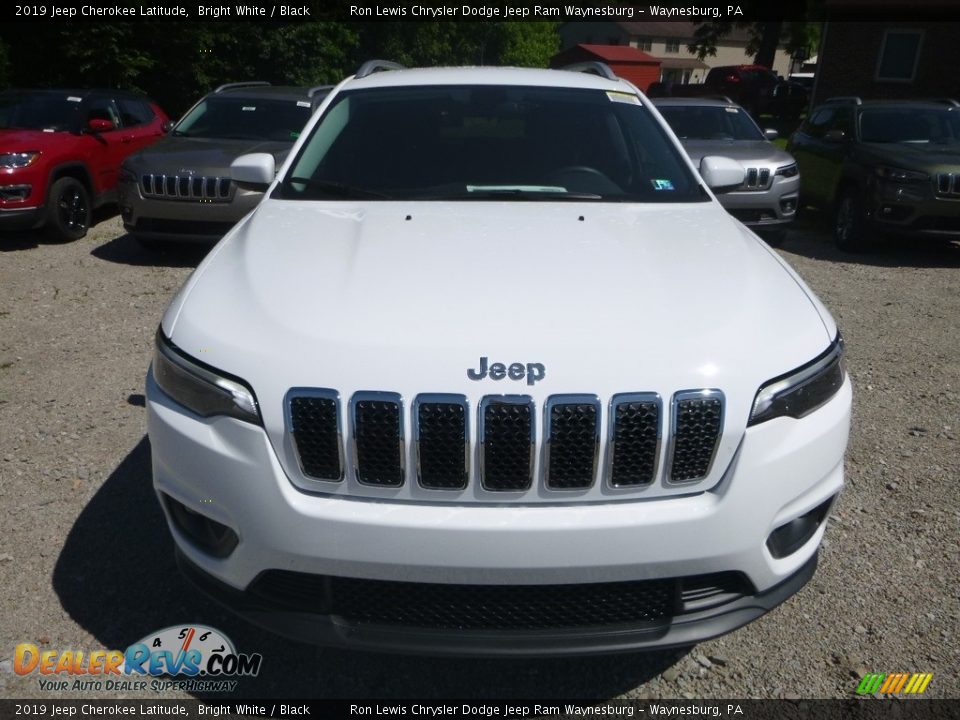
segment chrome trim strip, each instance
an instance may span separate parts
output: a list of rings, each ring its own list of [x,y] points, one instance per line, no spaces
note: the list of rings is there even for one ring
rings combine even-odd
[[[724,393],[718,389],[699,389],[695,390],[685,390],[674,393],[671,404],[670,433],[665,474],[665,484],[669,486],[682,486],[694,484],[703,480],[709,476],[724,432],[726,404]],[[720,426],[718,430],[717,437],[705,471],[701,476],[681,481],[673,481],[672,476],[673,464],[677,432],[678,406],[681,401],[688,400],[715,398],[720,399]]]
[[[470,485],[470,452],[471,444],[469,402],[466,396],[455,394],[433,393],[420,393],[413,400],[411,423],[415,453],[416,469],[418,485],[425,490],[452,491],[461,491]],[[464,423],[464,470],[466,478],[463,487],[452,487],[448,488],[423,485],[421,474],[420,437],[419,408],[421,404],[429,404],[431,403],[460,405],[463,409]]]
[[[609,405],[608,426],[608,446],[606,464],[604,475],[608,486],[612,488],[643,488],[651,485],[659,478],[663,425],[663,402],[659,393],[652,392],[617,393],[611,397]],[[614,484],[613,479],[613,471],[615,459],[615,453],[616,409],[621,405],[636,402],[654,402],[658,409],[658,414],[655,452],[652,477],[647,481],[634,484]]]
[[[549,396],[544,405],[543,435],[544,439],[544,482],[547,489],[553,491],[566,492],[587,490],[593,487],[596,480],[599,455],[600,434],[602,409],[600,400],[596,395],[588,394],[559,394]],[[594,445],[591,475],[589,484],[576,487],[554,487],[550,481],[550,458],[552,438],[552,428],[551,411],[553,407],[565,405],[582,405],[587,404],[594,406],[595,412]]]
[[[354,476],[358,483],[366,487],[389,488],[403,487],[406,480],[404,423],[403,401],[399,393],[375,391],[357,391],[352,395],[349,405],[349,413],[351,436],[350,441],[354,472]],[[398,449],[400,480],[400,484],[367,483],[361,480],[357,443],[357,421],[356,414],[357,402],[370,401],[392,403],[397,406],[398,429]]]
[[[285,431],[290,440],[301,474],[312,481],[327,482],[341,482],[344,478],[344,459],[341,404],[339,393],[334,389],[320,388],[296,387],[287,391],[284,398],[284,411]],[[336,410],[336,423],[339,475],[336,479],[312,476],[304,469],[294,433],[291,402],[295,397],[309,397],[332,400],[334,401]]]
[[[533,398],[527,395],[486,395],[481,400],[478,406],[478,424],[479,471],[481,482],[481,486],[485,491],[500,493],[512,492],[517,493],[528,492],[533,485],[535,458],[536,430],[536,410]],[[528,479],[528,487],[520,490],[506,490],[487,487],[485,475],[485,430],[484,415],[486,407],[494,404],[505,404],[528,405],[530,415],[530,437]]]

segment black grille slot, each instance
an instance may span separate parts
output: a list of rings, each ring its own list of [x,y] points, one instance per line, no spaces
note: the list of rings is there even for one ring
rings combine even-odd
[[[381,486],[399,486],[403,484],[403,447],[402,422],[399,396],[391,393],[357,393],[353,398],[354,438],[358,480],[362,483]]]
[[[518,491],[530,488],[532,481],[534,427],[533,400],[526,396],[510,397],[486,397],[481,404],[481,458],[482,480],[485,489],[498,491]]]
[[[594,482],[599,436],[599,401],[594,397],[567,397],[548,398],[546,407],[547,465],[545,473],[546,484],[553,489],[574,489],[590,487]]]
[[[271,570],[262,574],[251,587],[251,594],[285,607],[321,614],[331,614],[355,623],[443,629],[482,630],[533,630],[657,623],[670,617],[676,608],[678,583],[675,579],[582,584],[505,586],[420,583],[315,576],[287,571]]]
[[[723,400],[719,391],[693,391],[678,393],[674,399],[674,424],[673,451],[670,476],[671,482],[689,482],[701,479],[707,475],[721,434],[723,417]]]
[[[466,399],[462,397],[420,396],[415,405],[419,482],[423,487],[438,489],[461,489],[466,487],[468,479],[467,456],[467,410]]]
[[[640,394],[633,396],[627,395],[615,396],[611,404],[612,410],[610,421],[612,425],[610,449],[612,458],[610,465],[610,483],[617,487],[625,487],[649,484],[655,479],[660,435],[660,425],[661,403],[659,397],[653,394]]]
[[[318,479],[337,481],[342,480],[341,436],[339,422],[339,406],[336,394],[332,391],[312,391],[311,395],[294,395],[288,400],[289,422],[301,468],[305,475]]]

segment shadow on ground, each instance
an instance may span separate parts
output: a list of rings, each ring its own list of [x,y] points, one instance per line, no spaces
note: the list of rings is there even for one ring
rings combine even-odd
[[[783,250],[817,260],[881,267],[944,268],[960,267],[960,243],[939,239],[919,239],[877,236],[867,251],[859,253],[850,253],[839,250],[834,243],[829,219],[826,213],[806,209],[794,225],[789,229],[781,246]]]
[[[174,243],[160,244],[148,249],[130,234],[123,234],[93,249],[90,253],[99,259],[114,263],[137,266],[195,267],[212,247],[212,245],[185,243],[180,244]]]
[[[173,559],[172,543],[152,490],[149,443],[145,436],[119,465],[80,514],[67,537],[53,572],[53,587],[65,610],[106,649],[123,649],[152,632],[173,625],[198,623],[216,627],[232,639],[239,652],[260,652],[265,659],[259,677],[244,679],[230,697],[339,698],[530,698],[603,699],[622,694],[660,674],[684,655],[679,651],[575,659],[503,660],[444,659],[373,654],[326,649],[294,643],[267,633],[235,617],[198,593],[180,577]]]

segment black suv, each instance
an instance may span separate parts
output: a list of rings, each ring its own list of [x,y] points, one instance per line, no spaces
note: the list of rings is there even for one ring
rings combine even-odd
[[[268,153],[273,155],[277,166],[281,164],[306,124],[333,86],[327,85],[312,88],[273,86],[265,82],[245,82],[222,85],[196,103],[173,128],[168,137],[145,151],[131,156],[123,164],[120,175],[119,201],[124,227],[147,247],[152,249],[171,241],[213,244],[260,201],[262,191],[238,186],[231,178],[231,162],[246,153]]]
[[[954,100],[922,101],[862,101],[857,97],[833,98],[815,109],[791,138],[787,148],[801,168],[801,203],[830,210],[835,214],[834,231],[837,246],[846,251],[863,251],[879,233],[887,233],[960,239],[960,104]]]

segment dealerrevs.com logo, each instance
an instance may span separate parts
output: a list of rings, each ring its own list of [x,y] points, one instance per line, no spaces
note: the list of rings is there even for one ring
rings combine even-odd
[[[925,692],[933,677],[933,673],[913,673],[899,672],[897,673],[868,673],[863,677],[856,690],[856,695],[919,695]]]
[[[230,639],[216,629],[200,625],[182,625],[169,627],[148,635],[124,650],[98,650],[87,652],[79,650],[40,650],[36,644],[22,643],[16,646],[14,656],[14,671],[20,675],[38,674],[39,689],[51,691],[96,690],[101,691],[141,691],[149,689],[160,692],[176,689],[187,691],[228,692],[235,690],[239,677],[253,677],[259,674],[263,655],[238,653]]]

